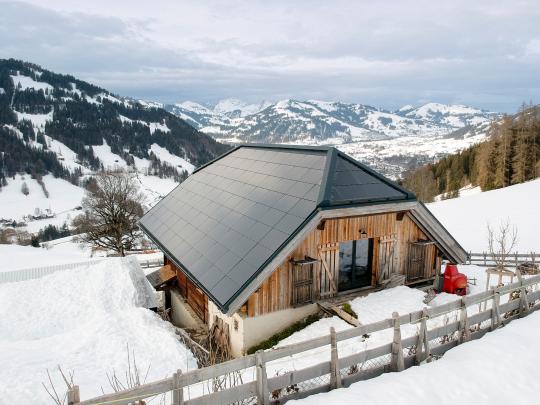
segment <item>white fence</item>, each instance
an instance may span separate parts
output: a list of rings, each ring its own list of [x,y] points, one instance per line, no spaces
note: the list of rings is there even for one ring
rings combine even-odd
[[[183,373],[179,369],[173,376],[127,390],[80,401],[79,386],[74,386],[68,393],[68,405],[128,404],[165,393],[170,393],[173,405],[217,404],[238,403],[276,404],[341,387],[346,387],[355,382],[375,377],[388,371],[399,371],[441,355],[458,344],[481,337],[486,333],[540,308],[540,274],[505,286],[498,287],[482,293],[464,297],[444,305],[427,308],[404,315],[394,313],[392,318],[338,332],[331,329],[328,335],[295,344],[257,353],[212,366]],[[328,349],[329,360],[280,374],[268,375],[273,362],[300,354],[313,359],[313,349]],[[338,342],[362,339],[369,340],[371,335],[389,329],[389,342],[376,347],[362,347],[362,343],[354,343],[358,350],[339,357]],[[402,327],[409,324],[415,325],[415,334],[402,338]],[[201,384],[206,384],[206,391],[200,390]]]
[[[0,283],[16,282],[39,278],[56,272],[75,269],[97,263],[105,259],[96,259],[73,263],[53,265],[42,267],[37,267],[0,272]]]

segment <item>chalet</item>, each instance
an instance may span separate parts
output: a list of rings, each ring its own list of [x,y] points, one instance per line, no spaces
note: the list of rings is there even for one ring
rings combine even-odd
[[[443,259],[458,263],[465,262],[467,254],[430,212],[413,194],[333,147],[280,146],[276,145],[241,145],[197,170],[148,212],[140,221],[141,228],[164,252],[166,269],[162,269],[158,284],[174,284],[171,302],[173,318],[182,324],[184,313],[194,313],[209,327],[218,322],[226,328],[230,338],[230,349],[236,356],[285,327],[315,311],[317,301],[381,286],[394,276],[400,274],[406,284],[426,282],[439,273]]]

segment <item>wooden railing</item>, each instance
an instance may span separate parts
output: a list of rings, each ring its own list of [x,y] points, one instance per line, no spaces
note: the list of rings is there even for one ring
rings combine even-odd
[[[462,297],[456,301],[403,315],[394,313],[392,318],[338,332],[331,328],[328,335],[271,350],[264,351],[208,367],[183,373],[179,370],[170,377],[127,390],[80,401],[78,385],[68,392],[68,404],[73,405],[125,404],[171,392],[172,404],[223,404],[235,402],[264,404],[281,403],[341,387],[346,387],[355,382],[375,377],[385,372],[400,371],[441,355],[458,344],[481,337],[486,333],[540,308],[540,274],[514,283],[469,296]],[[303,353],[312,356],[308,351],[329,346],[330,360],[272,377],[267,375],[268,368],[274,361]],[[393,341],[380,346],[368,348],[339,358],[338,343],[354,338],[367,337],[371,334],[389,329],[393,332]],[[247,378],[238,384],[198,395],[195,393],[197,384],[215,380],[236,372],[254,376],[249,382]],[[401,338],[401,325],[412,324],[418,326],[416,335]],[[444,319],[442,325],[428,330],[429,319]],[[482,310],[482,304],[490,302],[490,308]],[[501,297],[506,298],[501,305]]]
[[[536,265],[540,265],[539,260],[540,258],[540,254],[534,252],[526,253],[519,253],[515,252],[505,256],[504,262],[504,266],[509,267],[517,267],[520,263],[528,262]],[[467,263],[484,267],[493,267],[496,265],[495,260],[492,254],[486,252],[478,253],[469,252],[469,258]],[[501,255],[496,255],[497,260]]]

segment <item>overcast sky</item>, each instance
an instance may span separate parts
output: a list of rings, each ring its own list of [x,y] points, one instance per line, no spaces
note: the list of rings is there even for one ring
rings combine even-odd
[[[17,58],[33,62],[54,71],[72,74],[122,95],[164,102],[190,100],[207,103],[231,97],[251,102],[289,98],[333,100],[364,103],[391,109],[406,104],[418,104],[430,101],[467,104],[491,110],[513,112],[524,101],[540,102],[540,1],[484,1],[480,0],[424,1],[337,1],[295,0],[248,1],[100,0],[84,1],[56,0],[31,0],[26,3],[0,1],[0,58]]]

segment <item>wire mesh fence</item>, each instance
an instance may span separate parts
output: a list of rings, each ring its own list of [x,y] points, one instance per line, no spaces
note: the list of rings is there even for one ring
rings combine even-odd
[[[390,319],[339,331],[330,328],[330,334],[264,352],[260,351],[255,354],[190,372],[172,381],[173,390],[182,392],[181,400],[173,403],[181,404],[185,400],[195,403],[215,403],[259,404],[277,403],[332,389],[356,381],[370,378],[388,371],[400,371],[412,365],[432,360],[456,345],[472,338],[482,337],[483,333],[498,328],[504,321],[527,315],[530,310],[540,309],[540,292],[537,286],[540,282],[540,275],[529,279],[429,308],[400,316],[396,314]],[[171,380],[146,385],[143,389],[153,394],[171,391]],[[101,404],[103,397],[92,400],[72,403],[84,405]],[[112,398],[122,397],[118,393]]]

